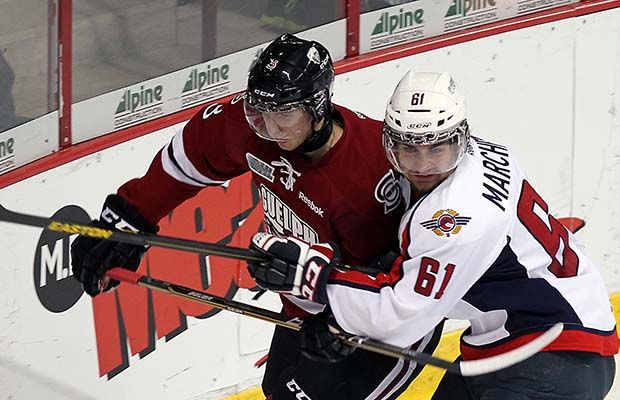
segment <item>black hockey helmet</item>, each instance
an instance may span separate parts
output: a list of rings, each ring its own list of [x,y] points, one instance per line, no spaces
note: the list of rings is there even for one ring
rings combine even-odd
[[[274,41],[264,50],[251,70],[249,76],[245,101],[247,118],[249,108],[262,113],[285,112],[303,107],[311,116],[315,123],[325,117],[325,122],[319,131],[313,131],[304,145],[311,142],[310,150],[305,145],[302,151],[311,151],[323,145],[331,132],[331,120],[332,106],[331,101],[332,91],[335,74],[331,58],[327,49],[318,42],[301,39],[291,34],[284,34]],[[248,121],[259,136],[269,139],[253,126],[249,116]]]

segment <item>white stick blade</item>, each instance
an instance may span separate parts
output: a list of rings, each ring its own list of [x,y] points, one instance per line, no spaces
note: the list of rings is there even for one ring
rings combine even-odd
[[[461,361],[459,365],[462,376],[474,376],[494,372],[509,367],[529,358],[543,349],[553,342],[559,336],[563,330],[563,323],[557,323],[547,331],[530,342],[524,345],[505,353],[483,359],[467,361]]]

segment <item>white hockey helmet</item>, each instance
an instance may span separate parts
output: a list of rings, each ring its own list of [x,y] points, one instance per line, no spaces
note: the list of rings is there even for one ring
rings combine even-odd
[[[466,150],[469,137],[469,130],[466,118],[465,98],[459,91],[449,73],[433,73],[408,71],[398,84],[387,106],[383,128],[383,143],[389,159],[395,168],[401,172],[407,171],[414,174],[435,174],[447,172],[455,168],[461,160]],[[422,155],[425,146],[438,150],[426,155]],[[444,148],[443,155],[439,152],[441,144],[449,144]]]

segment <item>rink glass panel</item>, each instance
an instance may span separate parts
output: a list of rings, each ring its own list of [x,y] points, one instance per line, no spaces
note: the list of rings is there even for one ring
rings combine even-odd
[[[57,109],[56,102],[50,99],[48,72],[55,66],[50,64],[48,49],[48,32],[53,20],[49,19],[47,2],[32,0],[5,0],[0,3],[0,132],[4,131],[46,114]]]
[[[344,9],[340,2],[321,0],[232,0],[226,1],[192,0],[82,0],[73,4],[73,103],[156,77],[267,42],[284,32],[297,32],[342,18]]]

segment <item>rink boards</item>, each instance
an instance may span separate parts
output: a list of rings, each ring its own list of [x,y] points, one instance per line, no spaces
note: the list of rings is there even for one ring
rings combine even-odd
[[[586,227],[577,234],[603,273],[611,294],[620,291],[620,224],[617,196],[620,185],[620,122],[618,98],[620,91],[620,10],[613,10],[556,21],[423,52],[340,73],[337,78],[334,101],[375,118],[381,118],[387,97],[407,69],[451,71],[467,97],[474,134],[512,146],[533,183],[549,204],[557,217],[577,217],[586,220]],[[71,238],[30,228],[0,223],[2,257],[0,291],[0,392],[20,400],[44,395],[49,399],[81,399],[85,398],[216,399],[251,389],[239,397],[255,395],[263,370],[252,365],[266,353],[272,327],[267,324],[171,298],[139,288],[122,286],[116,291],[91,300],[70,276],[68,248]],[[128,179],[143,174],[152,157],[185,123],[181,122],[100,150],[0,189],[0,202],[8,208],[42,216],[62,215],[78,218],[96,217],[104,197]],[[262,210],[247,175],[230,182],[226,188],[209,188],[177,209],[160,224],[164,234],[245,247],[260,223]],[[250,301],[252,282],[242,264],[232,261],[152,248],[142,263],[139,271],[243,301]],[[407,393],[402,398],[421,398],[438,374],[428,370],[417,394]],[[255,304],[275,309],[279,306],[276,297],[267,295]]]

